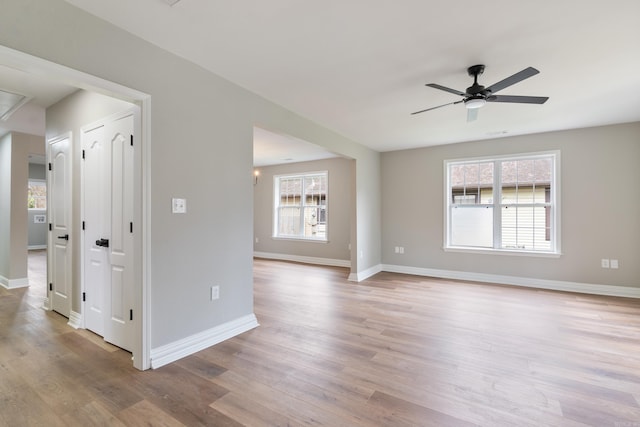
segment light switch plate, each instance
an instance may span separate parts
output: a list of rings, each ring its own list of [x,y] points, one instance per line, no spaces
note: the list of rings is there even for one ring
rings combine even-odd
[[[172,213],[186,213],[186,199],[178,198],[173,198],[172,201]]]

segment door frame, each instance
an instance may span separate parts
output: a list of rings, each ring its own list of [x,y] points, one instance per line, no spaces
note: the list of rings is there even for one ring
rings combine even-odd
[[[139,153],[140,161],[136,162],[136,174],[140,178],[134,194],[135,208],[141,221],[140,228],[142,235],[136,242],[134,252],[137,267],[135,283],[139,284],[135,297],[135,309],[141,315],[134,317],[135,331],[133,354],[133,367],[143,370],[151,368],[150,301],[150,242],[151,170],[150,160],[151,140],[151,96],[136,89],[127,87],[23,52],[0,45],[0,64],[9,66],[28,73],[36,73],[62,83],[127,101],[138,105],[140,109],[140,149]],[[79,142],[71,140],[72,147],[76,147]]]

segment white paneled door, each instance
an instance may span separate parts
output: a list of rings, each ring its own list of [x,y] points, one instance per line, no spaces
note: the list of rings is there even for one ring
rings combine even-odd
[[[84,268],[83,273],[84,295],[85,302],[83,311],[85,327],[104,337],[104,321],[105,311],[104,290],[107,284],[107,278],[109,273],[108,262],[108,254],[105,248],[96,244],[102,238],[109,235],[107,219],[108,215],[108,197],[104,197],[108,192],[107,157],[106,142],[104,136],[104,123],[94,127],[82,129],[83,159],[83,216],[84,220],[83,245],[83,258]]]
[[[84,319],[86,328],[103,336],[105,340],[127,350],[132,350],[134,335],[133,330],[134,284],[133,257],[134,247],[134,172],[135,150],[133,142],[135,114],[131,111],[107,118],[82,130],[83,160],[83,275]]]
[[[49,140],[47,145],[49,184],[49,232],[48,245],[49,267],[48,271],[49,285],[49,297],[51,309],[67,317],[70,317],[72,288],[71,276],[71,242],[70,238],[71,226],[71,134],[69,133]]]

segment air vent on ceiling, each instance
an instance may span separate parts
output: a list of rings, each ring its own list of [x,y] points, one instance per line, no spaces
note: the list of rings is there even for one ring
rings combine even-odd
[[[6,91],[0,89],[0,120],[6,121],[11,115],[30,100],[31,98],[23,95],[10,92]]]

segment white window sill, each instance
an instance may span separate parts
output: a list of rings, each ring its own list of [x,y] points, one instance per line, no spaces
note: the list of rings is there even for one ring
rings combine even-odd
[[[305,238],[295,237],[272,236],[273,241],[274,240],[287,241],[304,242],[317,243],[321,243],[325,244],[329,242],[328,240],[324,239]]]
[[[549,258],[560,258],[562,254],[558,252],[530,251],[499,249],[480,248],[460,247],[443,247],[444,252],[470,253],[493,255],[522,256],[534,257]]]

